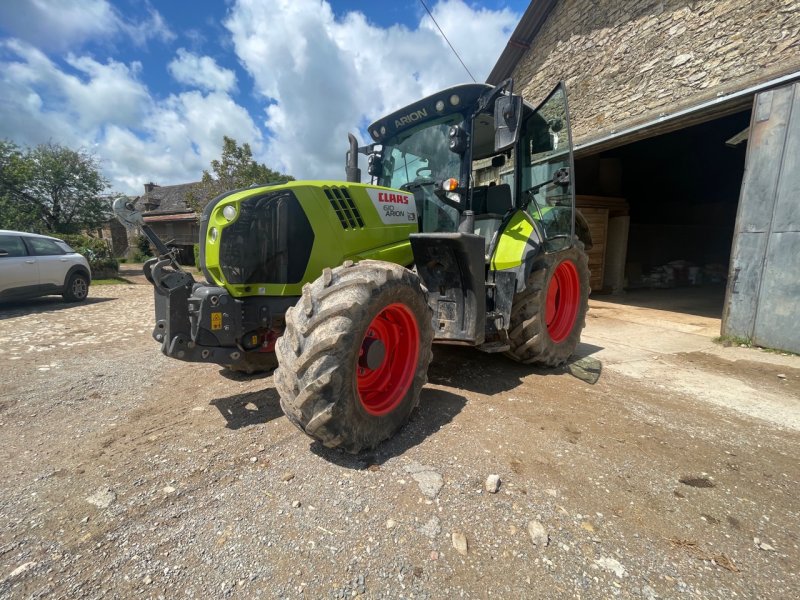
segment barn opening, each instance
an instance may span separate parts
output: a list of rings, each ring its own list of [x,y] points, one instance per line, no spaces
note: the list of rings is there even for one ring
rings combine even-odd
[[[752,110],[745,109],[662,134],[626,143],[623,138],[605,145],[605,149],[592,153],[589,147],[576,153],[576,204],[589,223],[596,245],[589,253],[594,298],[621,303],[721,319],[739,196],[744,172],[747,134]]]

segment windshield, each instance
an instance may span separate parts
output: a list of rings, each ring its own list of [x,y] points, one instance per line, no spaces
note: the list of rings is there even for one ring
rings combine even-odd
[[[387,187],[398,188],[405,184],[427,180],[439,181],[450,178],[459,179],[461,160],[460,156],[448,150],[450,126],[462,122],[462,115],[456,114],[430,123],[407,134],[386,141],[383,145],[383,167],[382,174],[378,179],[378,184]]]
[[[413,193],[417,207],[418,221],[422,232],[457,231],[459,215],[456,209],[443,203],[435,194],[433,184],[451,178],[460,179],[461,164],[462,156],[449,150],[449,131],[451,126],[462,122],[463,118],[459,113],[429,123],[408,133],[386,141],[383,145],[383,164],[382,173],[378,178],[378,185],[407,190]]]

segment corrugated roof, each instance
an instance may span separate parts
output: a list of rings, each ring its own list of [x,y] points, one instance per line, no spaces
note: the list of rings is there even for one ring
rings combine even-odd
[[[519,61],[530,48],[533,40],[558,0],[532,0],[510,38],[506,46],[488,77],[487,83],[496,85],[510,77]]]

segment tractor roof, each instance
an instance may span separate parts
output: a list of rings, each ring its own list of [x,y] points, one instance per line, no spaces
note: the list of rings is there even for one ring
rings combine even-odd
[[[440,117],[458,112],[465,112],[472,109],[482,94],[493,89],[492,85],[475,83],[458,85],[438,92],[402,108],[374,122],[369,128],[369,132],[375,142],[379,143],[403,130]],[[439,106],[442,110],[437,110],[438,101],[442,102]]]

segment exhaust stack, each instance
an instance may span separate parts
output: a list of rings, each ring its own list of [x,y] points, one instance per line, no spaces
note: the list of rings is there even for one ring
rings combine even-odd
[[[346,179],[348,182],[361,183],[361,172],[358,166],[358,144],[357,140],[353,134],[349,133],[348,134],[349,143],[350,147],[346,155]]]

